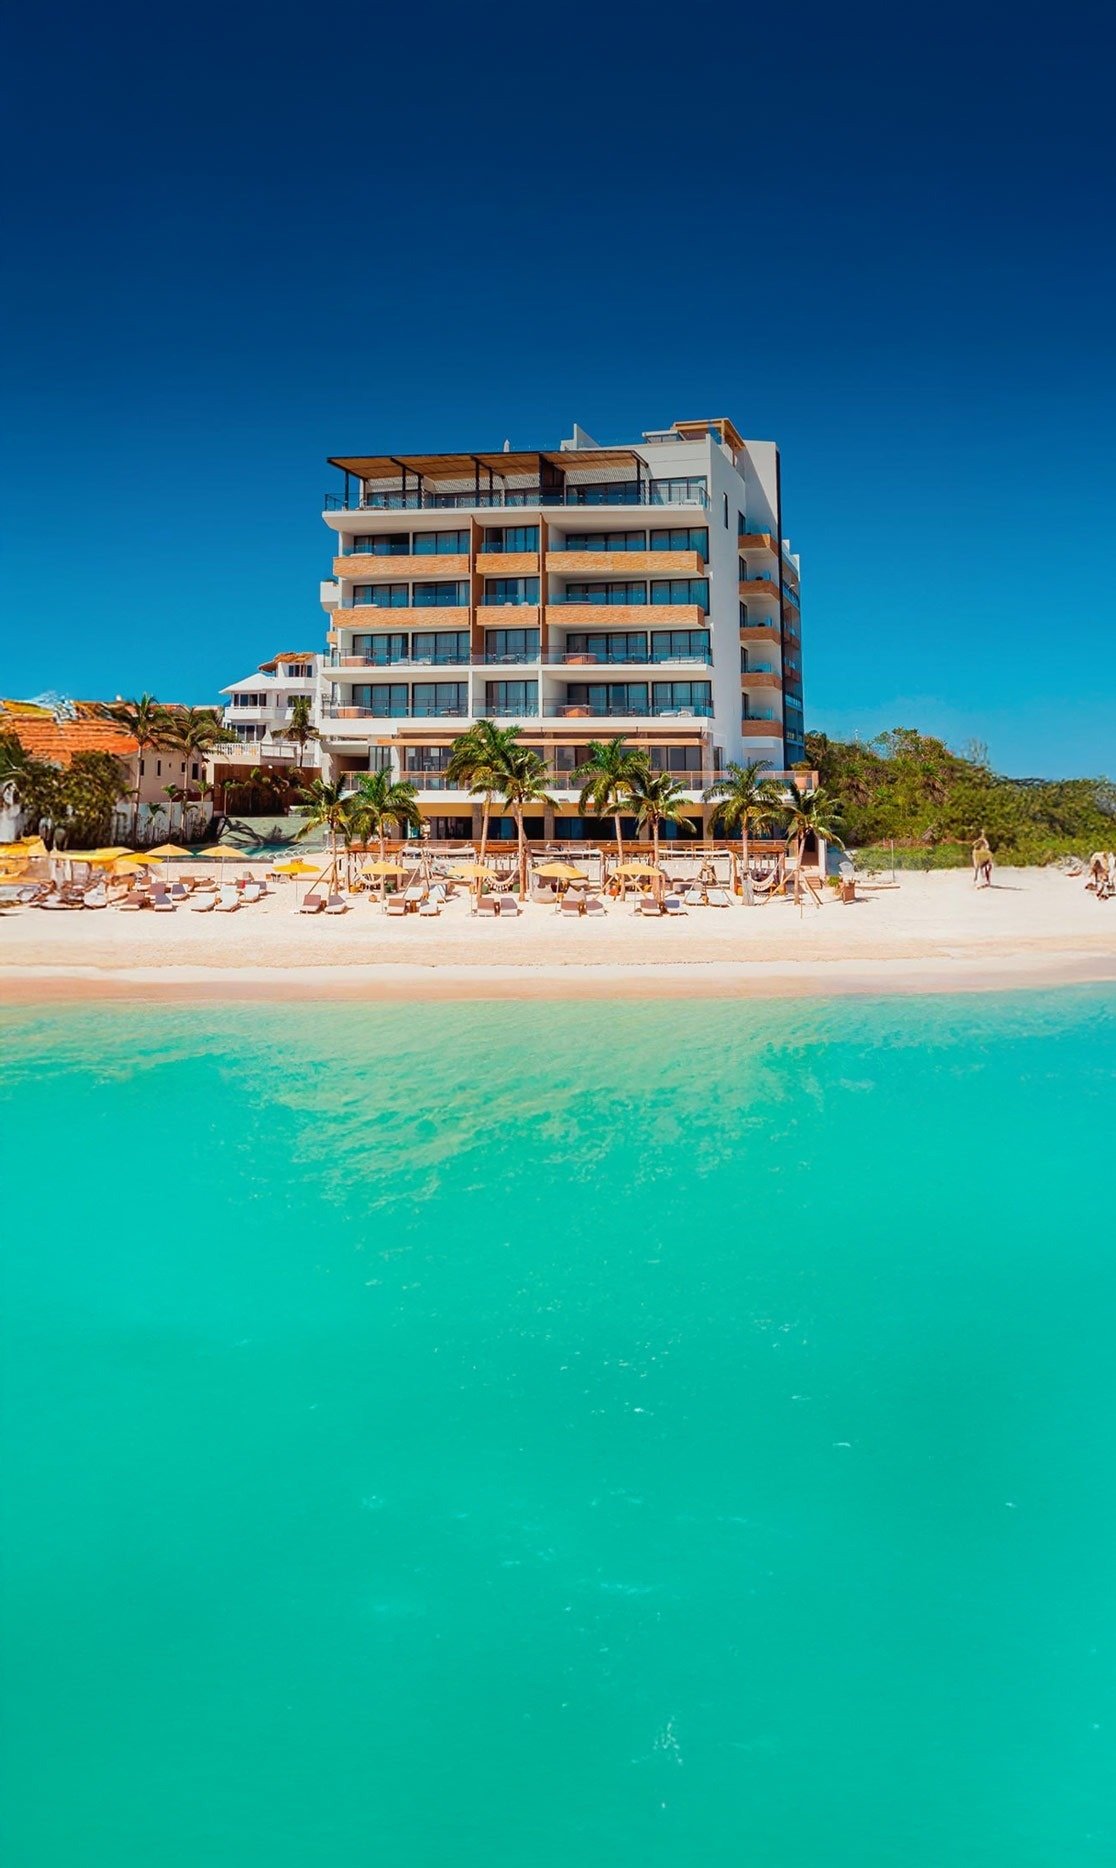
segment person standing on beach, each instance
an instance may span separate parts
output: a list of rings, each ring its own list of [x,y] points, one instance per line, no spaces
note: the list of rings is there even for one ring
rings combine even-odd
[[[974,885],[987,887],[991,885],[992,865],[992,851],[983,831],[972,846],[972,857]]]

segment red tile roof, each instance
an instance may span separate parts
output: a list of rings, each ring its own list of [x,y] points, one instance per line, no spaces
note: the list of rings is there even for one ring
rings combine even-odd
[[[10,713],[0,702],[0,731],[14,734],[30,757],[64,767],[68,766],[76,753],[91,751],[104,752],[119,757],[127,757],[138,752],[138,742],[115,722],[105,719],[58,720],[49,715],[30,717],[20,713]]]

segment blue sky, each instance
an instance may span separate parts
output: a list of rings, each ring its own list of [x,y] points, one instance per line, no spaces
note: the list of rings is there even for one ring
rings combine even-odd
[[[319,516],[333,452],[554,445],[576,419],[603,442],[696,416],[728,414],[746,434],[780,441],[788,528],[803,560],[806,722],[842,734],[904,724],[987,743],[996,766],[1021,773],[1116,771],[1114,349],[1112,30],[1104,7],[816,6],[745,7],[519,6],[144,8],[25,7],[8,34],[12,101],[3,127],[10,190],[5,350],[1,693],[135,694],[201,701],[278,649],[322,645],[318,584],[331,555]]]

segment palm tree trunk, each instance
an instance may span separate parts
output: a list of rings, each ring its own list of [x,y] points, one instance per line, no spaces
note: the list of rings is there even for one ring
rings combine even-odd
[[[754,905],[754,893],[750,876],[749,857],[748,820],[746,816],[742,819],[741,832],[741,866],[742,870],[741,887],[742,900],[748,905]]]
[[[526,898],[526,852],[525,823],[521,806],[516,813],[517,838],[518,850],[519,896],[520,902]]]
[[[614,815],[614,823],[615,837],[617,852],[617,866],[620,867],[623,861],[623,853],[621,831],[621,818],[619,812]]]
[[[485,860],[488,838],[489,823],[491,804],[491,793],[485,791],[482,812],[482,820],[479,861],[483,864]]]

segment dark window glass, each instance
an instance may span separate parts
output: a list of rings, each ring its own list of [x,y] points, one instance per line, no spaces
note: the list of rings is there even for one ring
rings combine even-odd
[[[409,606],[409,592],[407,583],[392,584],[360,585],[354,587],[353,602],[355,607],[365,606],[382,607],[398,607],[405,608]]]
[[[539,631],[535,629],[500,628],[486,630],[486,654],[490,659],[506,657],[511,660],[534,660],[539,654]]]
[[[704,476],[654,480],[651,485],[651,500],[653,504],[691,503],[696,500],[703,504],[707,503],[707,484]]]
[[[650,534],[651,550],[691,550],[699,552],[704,562],[708,562],[708,529],[703,527],[696,528],[662,528],[653,529]]]
[[[645,661],[647,657],[647,635],[642,632],[611,631],[607,632],[586,632],[572,631],[567,634],[565,653],[591,655],[603,661]]]
[[[637,481],[624,482],[609,482],[567,486],[567,499],[570,504],[597,505],[624,505],[639,504],[641,495],[641,485]]]
[[[708,710],[711,703],[711,683],[700,681],[677,681],[673,682],[656,682],[652,684],[652,705],[656,711],[664,711],[698,709]]]
[[[630,551],[646,549],[646,533],[640,530],[613,532],[575,533],[568,534],[563,549],[570,551],[588,552],[597,551]]]
[[[415,683],[413,694],[413,717],[419,718],[435,714],[457,716],[467,713],[467,684],[456,682]]]
[[[614,713],[645,714],[648,706],[648,689],[646,683],[626,683],[602,682],[582,683],[572,682],[568,685],[566,698],[569,705],[588,706],[592,712],[601,714]]]
[[[388,665],[393,662],[405,660],[408,652],[408,636],[404,633],[373,632],[369,633],[354,633],[352,645],[353,656],[364,656],[381,665]]]
[[[417,661],[428,658],[437,663],[469,662],[469,631],[448,630],[446,631],[416,632],[412,637],[412,658]]]
[[[518,680],[514,681],[491,681],[486,684],[486,711],[496,716],[503,714],[532,715],[538,712],[538,687],[535,681]]]
[[[415,583],[413,587],[413,607],[465,607],[468,602],[468,584],[464,581],[450,581],[442,583]]]
[[[677,774],[699,773],[703,770],[702,759],[702,748],[698,746],[672,747],[651,747],[650,752],[650,761],[652,769],[656,771],[665,771]]]
[[[641,605],[647,602],[646,584],[631,582],[589,582],[575,581],[569,583],[565,598],[566,603],[594,603],[616,605]]]
[[[356,537],[353,542],[353,552],[357,554],[383,556],[409,556],[410,540],[408,532],[399,534],[381,534]]]
[[[701,579],[671,579],[667,580],[656,580],[651,583],[651,604],[695,604],[708,614],[708,581]]]
[[[707,630],[666,630],[652,632],[652,660],[659,661],[680,657],[695,658],[708,662],[710,658],[710,637]]]
[[[413,534],[413,555],[444,555],[467,554],[469,550],[469,530],[449,530]]]
[[[406,718],[408,709],[408,690],[406,683],[376,683],[372,684],[354,684],[352,692],[354,705],[369,710],[376,718]]]
[[[539,529],[537,525],[486,528],[484,534],[483,551],[496,553],[535,552],[539,547]]]
[[[537,604],[539,600],[539,579],[535,577],[513,577],[509,578],[486,578],[483,602],[489,605]]]

